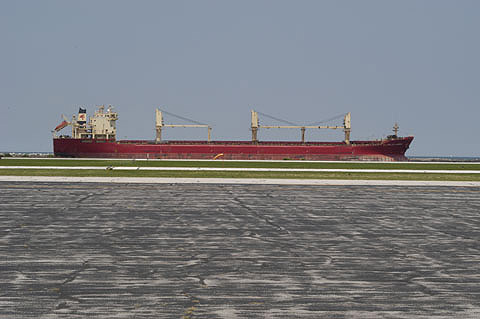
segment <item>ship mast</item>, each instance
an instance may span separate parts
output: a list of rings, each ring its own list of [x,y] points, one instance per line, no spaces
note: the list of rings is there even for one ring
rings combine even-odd
[[[155,143],[162,143],[162,129],[165,127],[169,127],[198,128],[207,128],[208,134],[207,139],[209,143],[211,140],[211,131],[212,129],[210,125],[200,123],[168,112],[160,110],[161,109],[156,109],[156,138]],[[164,124],[163,117],[163,113],[188,121],[192,122],[197,124]]]
[[[351,113],[349,112],[344,115],[344,119],[343,126],[327,126],[305,125],[259,125],[258,115],[257,111],[251,110],[251,118],[252,142],[257,143],[258,141],[258,128],[277,128],[292,129],[296,129],[300,128],[301,132],[301,142],[305,144],[305,133],[306,129],[344,129],[345,137],[344,141],[346,144],[350,144],[351,122]]]

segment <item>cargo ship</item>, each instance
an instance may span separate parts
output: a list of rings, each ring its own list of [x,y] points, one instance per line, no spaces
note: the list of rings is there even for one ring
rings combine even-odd
[[[395,124],[394,133],[386,138],[375,140],[350,140],[351,126],[351,113],[343,114],[343,125],[335,126],[305,125],[259,125],[259,112],[251,110],[251,129],[252,139],[248,141],[211,141],[211,126],[197,122],[193,124],[164,124],[163,113],[170,113],[156,109],[156,138],[152,140],[116,140],[116,123],[119,115],[109,106],[105,111],[105,106],[101,106],[87,119],[86,109],[80,108],[77,116],[73,115],[70,121],[64,116],[62,122],[52,131],[54,155],[58,157],[99,158],[165,159],[215,159],[238,160],[316,160],[340,161],[351,160],[374,161],[404,161],[408,160],[405,154],[414,136],[402,137],[397,136],[399,126]],[[206,140],[162,140],[162,130],[169,127],[189,127],[206,128],[208,133]],[[258,130],[270,128],[300,129],[301,135],[301,141],[258,141]],[[345,136],[343,141],[335,142],[325,142],[305,141],[305,129],[329,129],[342,130]],[[57,135],[61,130],[70,125],[72,129],[72,135]]]

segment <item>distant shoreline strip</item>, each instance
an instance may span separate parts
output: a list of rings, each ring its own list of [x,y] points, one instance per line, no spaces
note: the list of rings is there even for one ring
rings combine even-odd
[[[288,168],[232,168],[210,167],[132,167],[122,166],[118,167],[104,166],[0,166],[0,169],[40,169],[63,170],[104,170],[127,171],[211,171],[247,172],[327,172],[368,173],[408,173],[431,174],[480,174],[480,170],[433,170],[411,169],[310,169]]]
[[[307,179],[309,180],[300,179],[266,179],[260,178],[256,179],[248,178],[243,179],[239,178],[231,179],[233,178],[156,178],[144,177],[140,178],[124,177],[64,177],[42,176],[0,176],[0,182],[43,182],[66,183],[103,183],[110,184],[114,183],[121,184],[241,184],[274,185],[294,185],[317,186],[423,186],[428,187],[437,186],[460,187],[480,187],[480,182],[456,181],[416,181],[394,180],[317,180]]]

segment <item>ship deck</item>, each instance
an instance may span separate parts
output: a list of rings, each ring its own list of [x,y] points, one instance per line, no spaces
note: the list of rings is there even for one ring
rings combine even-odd
[[[116,142],[123,144],[138,144],[183,145],[247,145],[270,146],[327,146],[331,145],[333,146],[348,145],[344,142],[329,141],[321,142],[308,142],[286,141],[260,141],[256,142],[248,141],[215,141],[193,140],[173,140],[163,141],[160,143],[158,143],[153,140],[119,140]],[[369,145],[381,143],[382,141],[380,138],[379,140],[361,141],[351,141],[351,145],[369,144]]]

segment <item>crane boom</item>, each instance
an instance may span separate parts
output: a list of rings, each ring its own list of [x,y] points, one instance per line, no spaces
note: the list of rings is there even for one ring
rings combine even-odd
[[[301,128],[301,140],[303,144],[305,141],[305,133],[306,129],[343,129],[345,134],[345,143],[350,144],[351,119],[351,113],[349,112],[344,115],[344,126],[327,126],[305,125],[259,125],[258,112],[252,110],[251,113],[252,123],[251,121],[252,138],[252,142],[258,142],[258,128],[264,128],[268,129],[272,128],[293,129]]]

